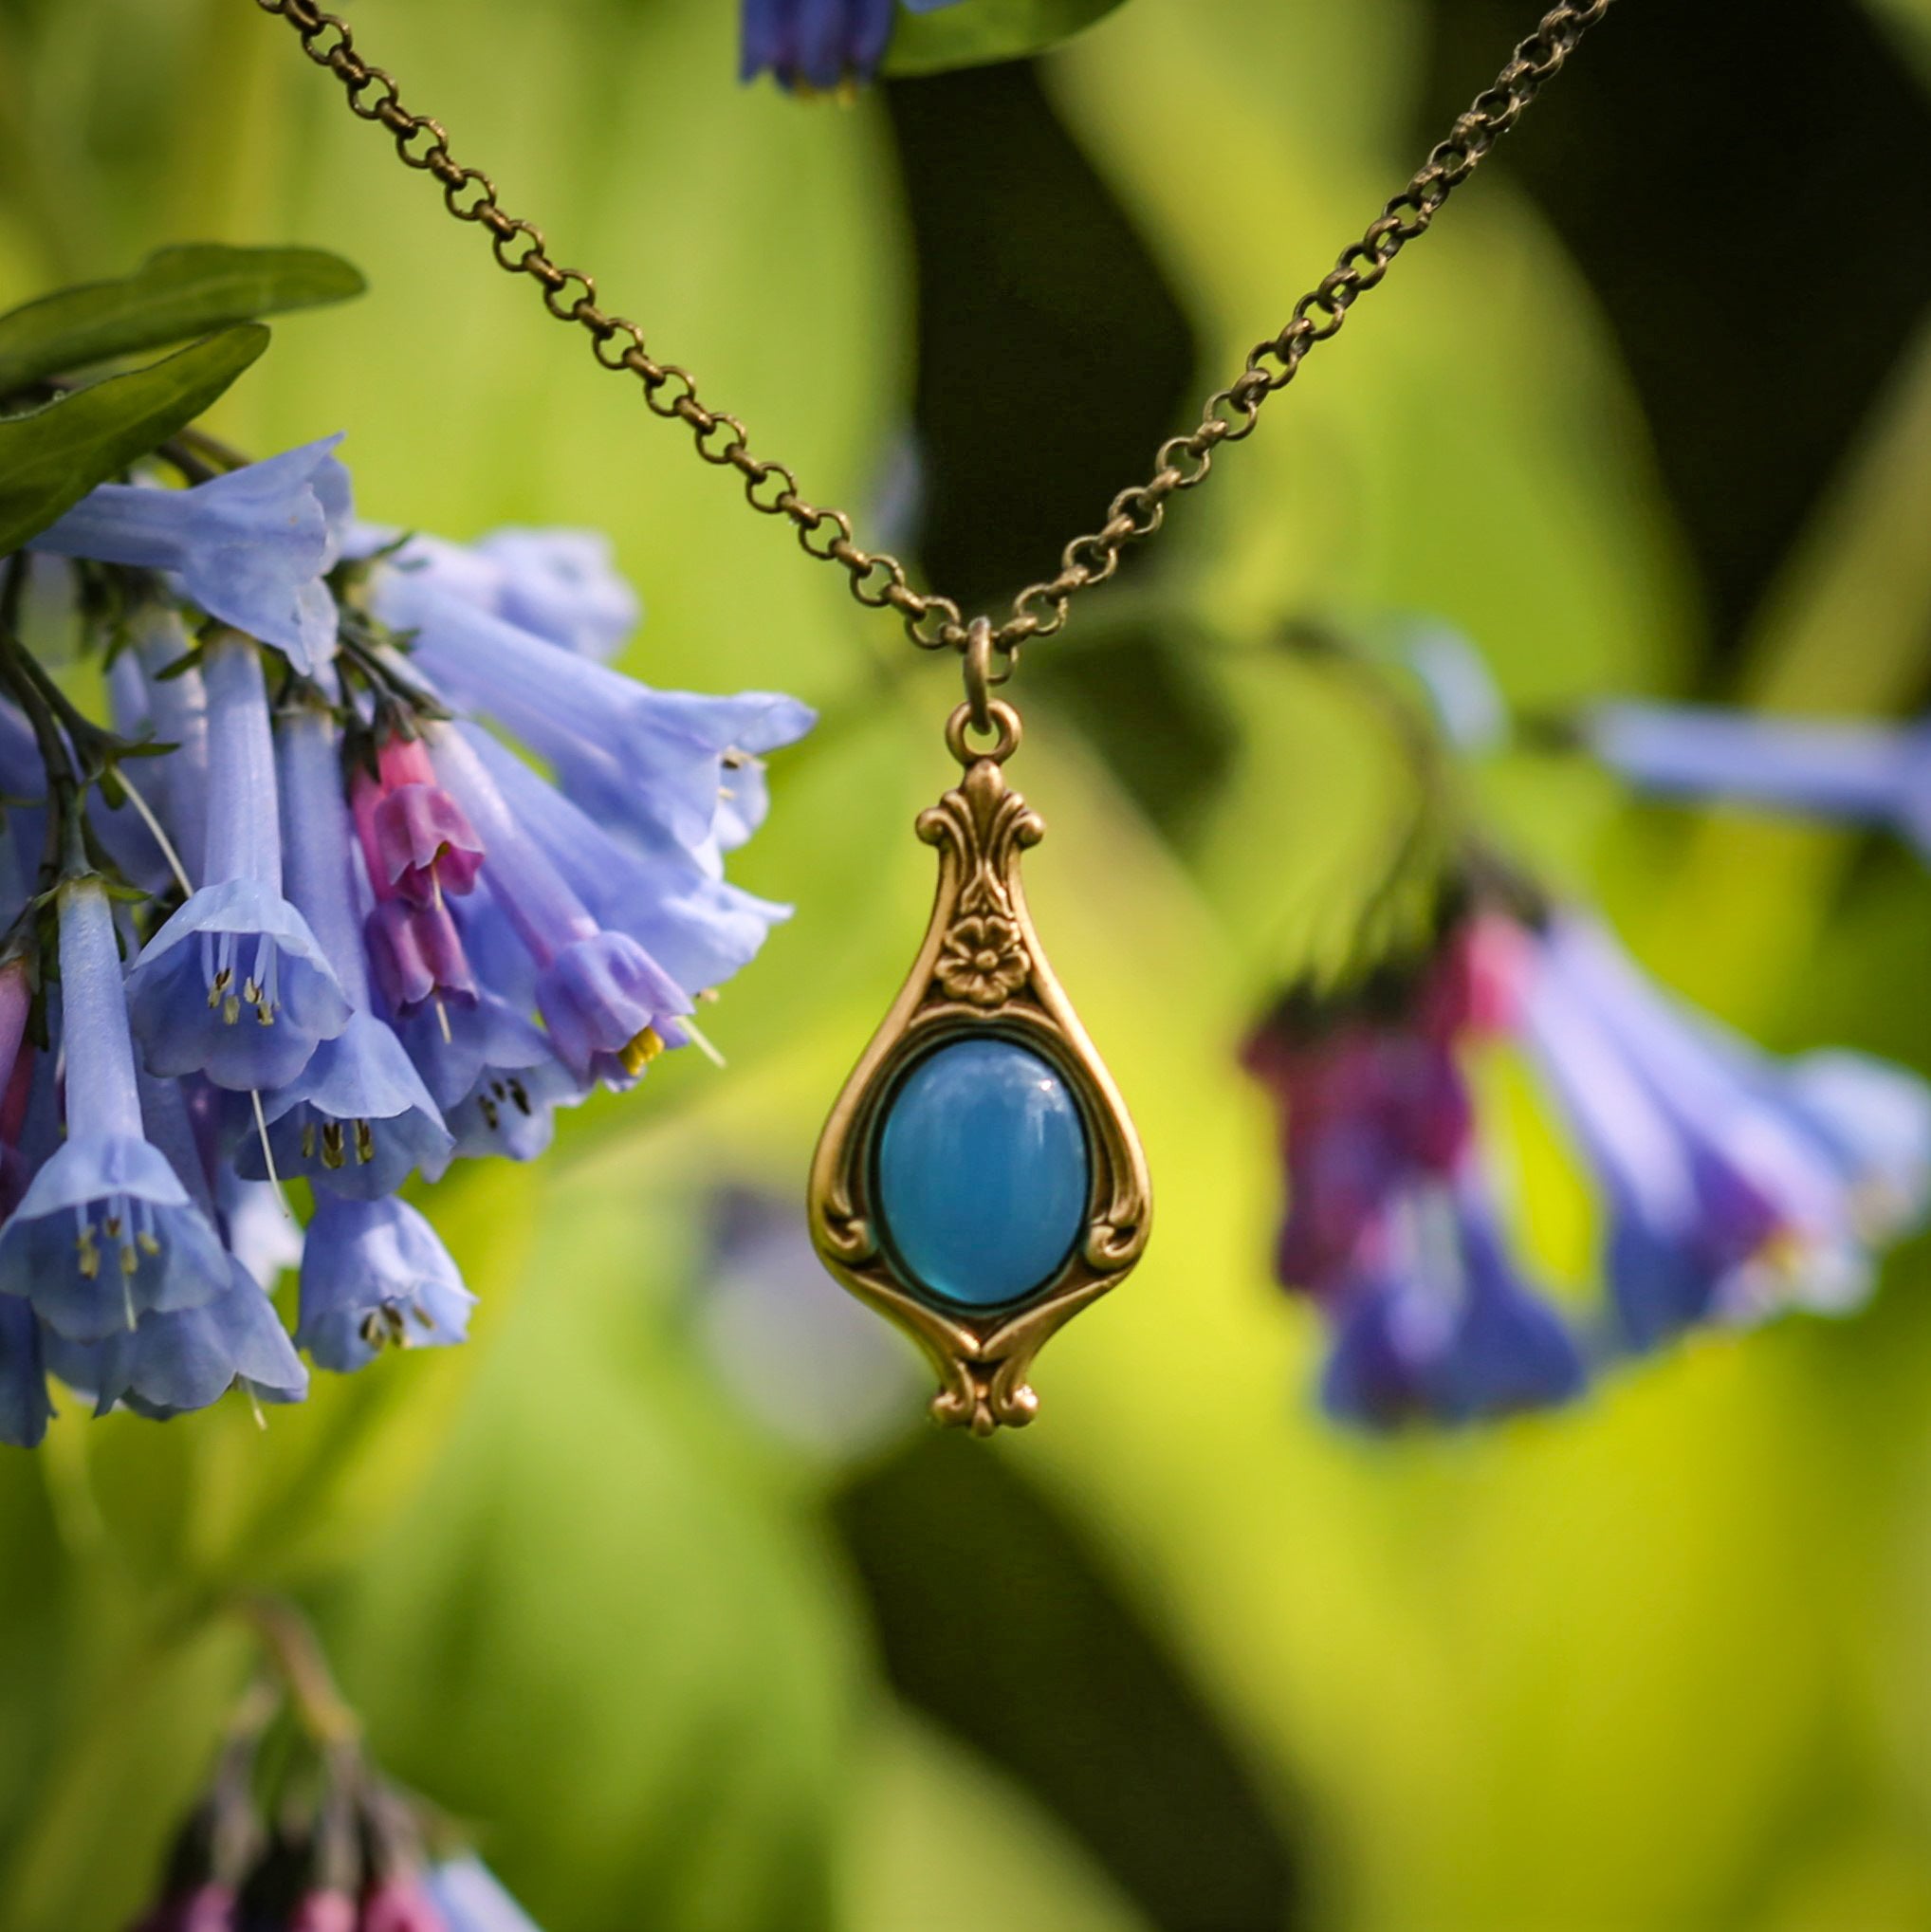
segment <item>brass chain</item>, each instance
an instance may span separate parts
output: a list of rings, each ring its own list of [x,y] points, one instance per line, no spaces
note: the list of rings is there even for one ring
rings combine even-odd
[[[1162,444],[1151,477],[1115,496],[1102,527],[1067,544],[1057,575],[1022,590],[989,642],[1006,659],[1004,672],[987,677],[983,668],[987,619],[968,625],[953,598],[914,589],[900,560],[858,547],[848,513],[809,504],[787,465],[753,455],[744,422],[703,402],[689,370],[652,358],[639,324],[598,307],[594,278],[553,262],[541,229],[504,211],[490,176],[453,159],[442,123],[405,108],[392,76],[362,59],[344,22],[309,0],[255,0],[262,10],[288,21],[309,59],[337,76],[353,113],[390,130],[402,162],[440,181],[451,214],[487,230],[498,265],[539,282],[550,315],[585,329],[601,366],[635,375],[653,414],[685,422],[704,461],[739,471],[751,507],[790,521],[807,555],[841,565],[860,604],[899,613],[910,640],[922,648],[970,651],[984,682],[1003,683],[1022,644],[1062,629],[1072,597],[1114,576],[1124,549],[1161,529],[1169,498],[1206,480],[1217,448],[1251,435],[1265,399],[1293,381],[1311,348],[1339,333],[1355,300],[1380,283],[1401,248],[1426,231],[1455,189],[1468,178],[1609,9],[1614,0],[1563,0],[1550,9],[1407,183],[1315,287],[1297,302],[1286,325],[1252,350],[1241,376],[1207,400],[1199,427]]]

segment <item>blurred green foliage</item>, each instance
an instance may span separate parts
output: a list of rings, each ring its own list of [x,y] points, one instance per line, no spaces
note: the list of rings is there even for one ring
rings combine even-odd
[[[1264,1108],[1231,1065],[1241,1024],[1283,972],[1340,940],[1407,805],[1401,754],[1347,690],[1269,647],[1284,617],[1436,612],[1478,637],[1523,701],[1691,682],[1705,660],[1697,556],[1597,290],[1519,176],[1487,174],[1162,539],[1165,555],[1082,618],[1094,678],[1046,669],[1021,782],[1053,828],[1029,877],[1041,931],[1140,1119],[1162,1191],[1159,1239],[1131,1287],[1061,1338],[1041,1367],[1042,1424],[1021,1441],[796,1453],[727,1396],[700,1343],[706,1197],[723,1180],[798,1192],[820,1111],[892,994],[923,922],[930,864],[909,823],[941,782],[949,676],[861,613],[585,357],[244,0],[9,0],[0,15],[0,305],[186,238],[319,245],[356,261],[373,292],[343,312],[291,319],[211,427],[262,451],[343,428],[366,515],[462,537],[511,520],[607,527],[652,608],[629,665],[656,684],[792,689],[825,710],[819,738],[776,768],[777,809],[739,875],[800,911],[713,1017],[729,1074],[675,1057],[626,1103],[589,1108],[542,1167],[452,1180],[436,1215],[483,1298],[470,1349],[388,1360],[258,1430],[239,1408],[166,1426],[64,1416],[43,1452],[0,1463],[0,1929],[86,1932],[120,1922],[202,1774],[247,1649],[219,1609],[239,1589],[289,1589],[317,1610],[379,1753],[461,1817],[551,1932],[1238,1931],[1153,1902],[1048,1768],[917,1686],[947,1677],[1035,1726],[1113,1739],[1082,1776],[1123,1777],[1132,1729],[1089,1733],[1080,1629],[1026,1677],[1002,1626],[1064,1601],[1073,1560],[1040,1540],[976,1633],[910,1616],[835,1498],[892,1476],[898,1510],[934,1524],[897,1559],[944,1572],[955,1459],[991,1456],[1077,1551],[1079,1584],[1147,1645],[1297,1876],[1277,1921],[1346,1928],[1907,1928],[1931,1920],[1931,1331],[1921,1254],[1903,1257],[1864,1318],[1698,1344],[1603,1389],[1578,1413],[1462,1438],[1369,1445],[1335,1435],[1304,1400],[1317,1330],[1266,1280],[1277,1187]],[[884,115],[736,88],[725,0],[440,1],[356,10],[368,48],[505,193],[824,500],[865,506],[883,493],[912,395],[910,234]],[[1045,64],[1046,94],[1139,231],[1219,380],[1409,171],[1425,108],[1422,0],[1133,0]],[[1911,864],[1806,833],[1628,812],[1587,774],[1521,759],[1486,781],[1502,835],[1561,883],[1605,896],[1644,952],[1697,995],[1783,1044],[1837,1037],[1931,1065],[1924,879]],[[1741,642],[1739,688],[1762,703],[1893,710],[1923,697],[1931,606],[1931,338],[1895,374]],[[1517,1188],[1547,1268],[1582,1293],[1590,1214],[1560,1147],[1522,1137]],[[1104,638],[1130,639],[1108,709]],[[952,379],[996,383],[995,343]]]

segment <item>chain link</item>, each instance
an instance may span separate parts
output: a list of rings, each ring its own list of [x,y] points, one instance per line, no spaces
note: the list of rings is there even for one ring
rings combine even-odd
[[[362,59],[344,22],[309,0],[255,0],[262,11],[287,20],[309,59],[338,78],[352,112],[389,130],[402,163],[439,181],[450,213],[488,232],[498,266],[536,281],[551,316],[584,329],[599,365],[637,377],[648,407],[659,416],[684,422],[703,461],[737,471],[752,509],[787,520],[808,556],[841,566],[859,603],[897,613],[914,645],[966,652],[985,620],[968,625],[953,598],[915,589],[899,559],[859,548],[848,514],[805,501],[788,466],[752,454],[744,422],[705,403],[689,370],[653,359],[639,324],[599,307],[593,277],[553,261],[542,230],[504,210],[490,175],[454,160],[441,122],[405,108],[393,77]],[[1114,497],[1102,527],[1067,544],[1058,574],[1019,593],[1008,619],[989,634],[1009,676],[1021,644],[1060,631],[1074,596],[1112,579],[1126,548],[1161,529],[1170,498],[1206,481],[1218,449],[1252,434],[1266,398],[1292,382],[1313,346],[1338,335],[1358,297],[1378,285],[1402,248],[1426,231],[1456,188],[1469,177],[1609,10],[1614,0],[1564,0],[1550,9],[1413,176],[1316,286],[1297,302],[1286,325],[1252,350],[1241,374],[1207,400],[1198,428],[1161,445],[1151,477]]]

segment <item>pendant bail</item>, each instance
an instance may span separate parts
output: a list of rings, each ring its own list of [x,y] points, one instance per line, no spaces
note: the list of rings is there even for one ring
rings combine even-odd
[[[994,630],[989,618],[981,616],[970,621],[962,653],[966,708],[973,729],[983,736],[990,734],[995,727],[990,703],[990,690],[999,680],[992,676],[991,661],[994,645]]]

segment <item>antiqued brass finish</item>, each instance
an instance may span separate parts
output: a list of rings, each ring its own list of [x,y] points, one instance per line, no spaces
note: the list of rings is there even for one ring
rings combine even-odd
[[[984,1436],[1032,1421],[1039,1402],[1026,1378],[1038,1352],[1060,1326],[1116,1284],[1142,1256],[1150,1229],[1150,1187],[1144,1155],[1124,1103],[1048,965],[1026,907],[1020,874],[1021,854],[1044,837],[1044,822],[1006,782],[1002,765],[1020,743],[1021,720],[1009,705],[984,700],[996,743],[985,752],[971,747],[972,705],[960,705],[947,725],[947,741],[966,770],[961,783],[917,819],[917,836],[939,850],[939,879],[931,920],[912,972],[832,1110],[812,1168],[808,1210],[814,1241],[826,1266],[856,1296],[898,1324],[923,1347],[941,1373],[933,1419]],[[1076,1098],[1092,1162],[1086,1229],[1055,1276],[1016,1308],[979,1314],[939,1306],[899,1269],[881,1230],[874,1196],[873,1152],[891,1098],[910,1066],[951,1040],[990,1036],[1009,1040],[1046,1060]]]

